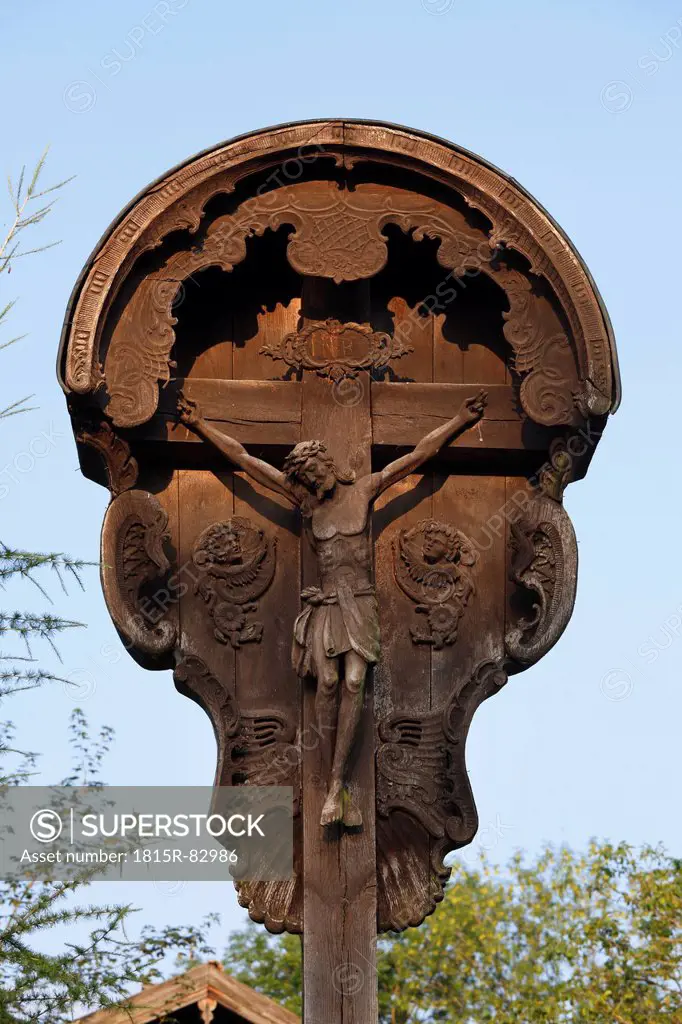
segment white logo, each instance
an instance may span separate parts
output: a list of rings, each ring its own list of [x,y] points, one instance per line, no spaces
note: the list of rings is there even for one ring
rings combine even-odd
[[[32,817],[29,826],[31,833],[35,840],[41,843],[50,843],[55,841],[61,834],[63,827],[63,823],[60,816],[56,811],[49,809],[44,809],[36,812]]]

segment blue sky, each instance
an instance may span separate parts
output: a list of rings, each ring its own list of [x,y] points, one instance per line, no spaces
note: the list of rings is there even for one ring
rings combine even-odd
[[[3,354],[1,405],[32,391],[40,408],[3,426],[2,540],[95,559],[107,493],[80,476],[63,396],[56,385],[54,363],[65,303],[84,262],[113,217],[143,186],[189,155],[239,133],[288,120],[337,116],[378,118],[413,126],[453,140],[513,174],[560,222],[587,261],[611,313],[620,355],[625,401],[608,427],[586,480],[569,488],[565,499],[579,538],[581,564],[576,612],[563,639],[547,657],[477,712],[467,754],[481,821],[481,843],[502,860],[518,846],[533,852],[546,840],[583,847],[592,835],[637,843],[661,841],[679,857],[682,843],[679,813],[679,722],[682,715],[682,548],[680,544],[680,262],[673,250],[682,219],[679,199],[682,1],[561,3],[443,0],[346,0],[344,4],[132,0],[100,5],[39,0],[17,6],[4,1],[0,15],[0,47],[4,84],[0,171],[15,172],[50,143],[49,178],[77,176],[65,192],[42,238],[63,243],[4,277],[2,298],[20,296],[11,327],[29,339]],[[144,673],[124,654],[104,606],[96,570],[89,570],[85,594],[73,590],[59,610],[89,627],[60,643],[64,674],[80,685],[75,695],[95,726],[110,724],[118,735],[105,774],[110,784],[211,784],[215,745],[208,720],[195,705],[175,693],[169,673]],[[208,909],[223,911],[222,935],[245,920],[230,887],[195,883],[173,894],[142,884],[101,887],[95,898],[134,901],[154,923],[198,921]],[[18,698],[11,713],[26,744],[41,752],[47,782],[67,773],[66,729],[75,698],[58,686]],[[44,431],[51,437],[49,452],[28,471],[24,454]]]

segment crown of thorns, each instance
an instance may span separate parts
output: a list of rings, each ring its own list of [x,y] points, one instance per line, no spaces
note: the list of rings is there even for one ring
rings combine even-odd
[[[333,461],[328,452],[326,445],[320,441],[305,441],[298,444],[294,447],[290,453],[286,456],[283,467],[284,474],[290,479],[296,478],[298,472],[309,458],[318,456],[331,465]]]

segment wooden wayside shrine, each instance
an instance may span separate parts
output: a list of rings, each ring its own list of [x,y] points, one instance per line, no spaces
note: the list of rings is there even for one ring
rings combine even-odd
[[[112,492],[102,532],[102,581],[111,616],[132,657],[149,669],[173,669],[176,688],[209,713],[217,739],[216,785],[287,785],[295,790],[295,873],[289,882],[238,882],[240,903],[271,931],[303,934],[305,1024],[372,1024],[377,1018],[376,933],[418,926],[438,905],[448,878],[443,857],[473,841],[479,821],[465,761],[466,736],[476,707],[552,648],[571,618],[577,575],[577,540],[561,500],[566,486],[584,476],[608,417],[619,405],[619,380],[613,336],[604,305],[581,258],[549,214],[514,180],[464,149],[414,130],[375,122],[332,120],[285,125],[243,136],[196,156],[141,192],[108,230],[82,272],[68,307],[58,363],[84,474]]]

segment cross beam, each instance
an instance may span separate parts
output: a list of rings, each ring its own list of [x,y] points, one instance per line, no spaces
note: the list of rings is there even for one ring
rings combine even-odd
[[[178,388],[181,383],[184,393],[199,405],[205,418],[246,445],[272,445],[293,446],[301,437],[302,400],[304,383],[295,381],[241,381],[206,379],[189,379],[185,382],[175,382],[162,391],[158,414],[134,434],[139,441],[201,444],[185,427],[174,422]],[[428,432],[451,418],[460,406],[476,390],[477,384],[390,383],[371,381],[372,450],[413,446]],[[548,431],[525,420],[517,409],[517,389],[510,385],[487,386],[488,400],[485,418],[477,428],[462,435],[450,447],[464,453],[485,450],[547,452]],[[356,406],[356,395],[340,387],[338,405],[344,408],[344,394],[350,395],[349,408]],[[365,378],[364,373],[359,379],[358,388]]]

